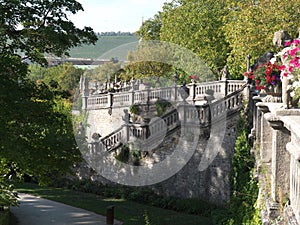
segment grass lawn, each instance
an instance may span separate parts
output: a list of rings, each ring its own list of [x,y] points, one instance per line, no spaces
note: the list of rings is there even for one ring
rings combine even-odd
[[[57,188],[41,187],[37,185],[28,183],[17,186],[17,191],[34,195],[40,196],[44,198],[52,200],[88,210],[100,214],[105,215],[107,206],[115,205],[115,218],[124,222],[124,225],[145,225],[144,215],[146,211],[151,221],[151,225],[212,225],[211,221],[209,218],[181,213],[141,204],[135,202],[122,199],[104,198],[98,195]]]

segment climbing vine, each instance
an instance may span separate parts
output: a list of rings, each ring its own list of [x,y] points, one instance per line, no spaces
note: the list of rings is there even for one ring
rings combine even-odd
[[[222,211],[217,211],[213,212],[213,217],[215,224],[229,225],[254,225],[261,224],[260,220],[259,211],[257,207],[258,191],[258,182],[254,179],[253,174],[255,167],[255,157],[251,153],[251,146],[249,143],[248,135],[249,133],[245,116],[246,115],[242,114],[237,126],[238,135],[235,146],[235,151],[234,156],[232,162],[231,185],[232,191],[232,195],[229,204],[229,209]]]
[[[259,212],[256,206],[258,195],[258,182],[254,179],[253,174],[255,167],[255,157],[251,153],[251,148],[248,137],[249,132],[246,120],[245,115],[242,115],[237,127],[238,131],[238,135],[235,146],[235,152],[232,163],[232,173],[231,180],[232,184],[231,186],[233,191],[232,196],[230,203],[230,213],[231,215],[230,224],[260,224]]]

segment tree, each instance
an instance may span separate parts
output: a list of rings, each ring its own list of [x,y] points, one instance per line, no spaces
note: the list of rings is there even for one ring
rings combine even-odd
[[[13,54],[17,49],[25,57],[31,60],[45,64],[44,54],[49,53],[59,56],[68,54],[67,50],[78,45],[91,43],[95,44],[97,37],[89,26],[81,30],[75,27],[73,23],[68,20],[68,14],[74,14],[83,9],[80,3],[74,0],[70,0],[66,1],[62,0],[15,0],[14,1],[6,0],[1,1],[0,12],[0,54]]]
[[[160,35],[161,40],[171,42],[180,45],[189,49],[198,55],[209,67],[214,73],[217,76],[219,70],[224,67],[229,49],[224,34],[221,29],[223,25],[224,7],[225,5],[223,1],[186,0],[178,1],[174,0],[172,3],[165,5],[164,11],[162,14],[162,26]]]
[[[43,82],[36,83],[28,78],[28,65],[24,60],[46,64],[44,53],[54,54],[58,56],[67,55],[67,50],[71,47],[85,43],[95,43],[97,38],[92,29],[88,27],[81,29],[76,28],[72,22],[68,20],[68,14],[82,10],[82,6],[74,0],[65,1],[61,0],[28,0],[1,1],[0,10],[0,99],[1,108],[0,115],[0,164],[1,171],[10,171],[4,168],[15,168],[13,173],[27,174],[35,176],[42,182],[69,171],[72,165],[80,159],[80,155],[74,139],[71,118],[71,106],[62,96],[60,92],[54,90]],[[0,176],[1,190],[11,191],[7,177]],[[7,195],[0,199],[1,203],[8,199],[7,204],[13,204],[14,200]]]
[[[104,64],[97,67],[91,71],[90,78],[93,79],[104,82],[111,81],[113,81],[115,78],[116,73],[121,69],[121,64],[119,61],[113,60],[112,61],[105,63]]]
[[[2,107],[0,121],[2,125],[0,129],[0,157],[11,163],[16,164],[20,173],[24,173],[38,177],[40,181],[50,178],[51,172],[54,176],[55,173],[60,174],[69,171],[74,162],[80,160],[80,155],[73,136],[73,131],[71,119],[71,105],[62,99],[61,96],[51,90],[45,83],[41,82],[37,84],[25,77],[14,76],[15,71],[19,76],[26,73],[27,66],[15,58],[1,58],[1,65],[6,66],[1,68],[0,74],[1,84],[1,102]],[[8,73],[13,65],[14,69],[13,73]]]
[[[169,75],[172,70],[172,65],[169,65],[167,62],[172,60],[170,59],[171,55],[168,46],[158,41],[140,41],[140,42],[136,49],[128,54],[127,59],[128,57],[129,63],[124,66],[125,73],[122,78],[129,81],[132,77],[137,78],[148,78],[155,77],[158,81],[161,77]]]
[[[42,80],[44,82],[48,85],[55,84],[53,83],[54,81],[57,85],[57,90],[58,90],[67,94],[68,95],[72,95],[77,87],[81,76],[84,74],[84,70],[76,68],[70,63],[65,63],[57,66],[49,67],[48,68],[40,66],[39,64],[33,64],[29,65],[29,78],[30,78],[34,81]]]
[[[154,17],[144,21],[142,25],[136,33],[136,35],[140,37],[143,40],[160,40],[160,32],[162,25],[161,12],[158,12],[158,13],[154,15]]]
[[[272,51],[276,52],[277,49],[272,45],[273,34],[279,30],[286,30],[295,38],[299,25],[296,21],[300,20],[299,12],[300,2],[295,0],[287,1],[272,0],[252,1],[240,1],[226,0],[227,5],[226,9],[227,11],[225,18],[225,25],[223,28],[226,38],[232,49],[228,57],[228,62],[230,73],[237,77],[241,77],[243,73],[246,69],[246,65],[245,61],[248,54],[252,55],[252,59],[256,59],[267,51]]]

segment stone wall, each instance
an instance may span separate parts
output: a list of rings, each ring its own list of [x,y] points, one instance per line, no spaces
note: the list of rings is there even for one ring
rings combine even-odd
[[[215,145],[215,149],[219,147],[219,152],[208,168],[202,171],[199,171],[199,165],[204,152],[207,146],[209,138],[215,138],[211,136],[207,137],[204,131],[201,135],[197,147],[192,157],[189,161],[177,174],[165,181],[153,186],[153,188],[163,195],[174,196],[185,198],[199,198],[207,200],[209,202],[219,205],[226,205],[228,202],[231,194],[230,187],[231,162],[233,157],[235,142],[237,136],[235,127],[240,117],[239,113],[238,113],[227,119],[225,136],[221,142],[221,146]],[[219,124],[215,124],[216,128]]]
[[[250,110],[254,112],[252,120],[253,127],[252,132],[252,137],[255,138],[255,146],[257,151],[257,161],[259,176],[260,189],[259,202],[259,206],[262,212],[262,221],[264,225],[275,224],[291,224],[295,225],[300,224],[300,147],[300,109],[284,109],[283,104],[266,102],[266,97],[255,96],[249,100],[254,102]]]
[[[86,134],[88,138],[89,136],[89,142],[92,135],[94,133],[98,133],[103,137],[113,132],[119,128],[124,124],[124,119],[123,121],[124,113],[124,109],[128,109],[128,107],[117,107],[110,110],[109,108],[104,109],[90,110],[86,113],[88,113],[87,128],[87,132]]]
[[[235,128],[240,117],[240,113],[242,96],[241,88],[245,83],[234,81],[231,82],[223,81],[221,82],[209,83],[196,85],[192,84],[192,89],[190,86],[190,96],[192,99],[187,98],[187,102],[181,101],[177,109],[180,122],[180,130],[182,137],[197,136],[197,140],[193,149],[195,149],[187,163],[174,175],[166,180],[151,186],[154,190],[163,195],[181,197],[184,198],[201,198],[218,205],[227,205],[231,194],[230,183],[231,163],[234,152],[235,141],[237,136]],[[129,106],[125,107],[109,104],[99,99],[104,96],[100,95],[94,99],[89,97],[89,100],[95,100],[92,107],[85,108],[88,116],[86,135],[89,143],[94,141],[91,138],[94,133],[100,134],[102,138],[108,136],[119,128],[124,124],[124,109],[128,109]],[[85,165],[79,169],[77,174],[81,178],[87,178],[107,184],[112,185],[116,184],[94,173]],[[174,137],[168,136],[163,141],[169,145],[164,144],[154,153],[158,154],[170,151],[165,149],[173,145],[170,140],[178,139],[176,132]],[[216,94],[222,93],[223,98],[218,100],[205,98],[206,89],[209,90],[214,87]],[[94,146],[101,145],[101,138],[92,144]],[[97,148],[92,148],[93,154],[97,154]],[[226,96],[221,90],[226,89]],[[156,158],[166,158],[159,155]],[[128,95],[125,91],[122,96]],[[159,90],[161,94],[165,92]],[[149,97],[152,92],[148,92]],[[178,161],[181,160],[179,156]]]
[[[201,128],[198,142],[195,151],[193,155],[186,165],[176,174],[170,178],[160,183],[149,186],[154,190],[161,195],[170,196],[174,196],[184,198],[200,198],[212,203],[219,205],[227,205],[231,194],[230,185],[231,162],[234,152],[235,141],[237,136],[235,128],[238,120],[240,119],[240,115],[238,111],[237,113],[232,114],[224,121],[220,121],[210,126]],[[224,131],[225,129],[224,137],[219,141],[213,144],[213,148],[218,148],[218,153],[214,159],[205,170],[201,171],[199,169],[199,165],[204,152],[207,148],[208,142],[216,139],[216,133],[220,130],[220,126],[225,126]],[[83,165],[77,172],[78,177],[91,179],[98,182],[108,185],[118,185],[110,181],[95,173],[91,173],[90,169],[87,165]],[[154,152],[158,158],[163,158],[166,156],[158,155],[169,151],[168,155],[173,153],[168,148],[172,144],[169,142],[179,137],[181,131],[178,131],[164,139],[164,143],[169,143],[168,145],[164,144]],[[211,133],[213,125],[216,131]],[[110,117],[106,116],[109,121]],[[208,149],[211,151],[216,149]]]

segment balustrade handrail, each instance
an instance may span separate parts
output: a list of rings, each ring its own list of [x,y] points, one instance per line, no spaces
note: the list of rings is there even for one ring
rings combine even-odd
[[[234,98],[241,94],[241,93],[246,86],[247,85],[242,85],[244,86],[240,89],[236,91],[231,93],[222,99],[220,99],[210,104],[209,103],[209,107],[205,107],[208,105],[203,105],[203,107],[207,109],[210,108],[210,110],[213,110],[216,106],[224,104],[228,99]],[[136,125],[131,124],[125,125],[127,124],[122,124],[121,127],[107,135],[99,140],[99,142],[103,143],[106,140],[111,138],[119,132],[122,131],[127,125],[129,129],[133,129],[140,128],[144,127],[146,125],[138,124],[134,124]],[[161,119],[164,120],[166,119],[173,114],[174,114],[175,110],[177,113],[176,109],[173,109],[173,110],[166,113]],[[224,110],[224,107],[223,105],[222,108],[223,111],[219,112],[215,117],[213,111],[210,119],[213,120],[221,113],[222,114]],[[235,102],[235,103],[232,108],[229,108],[232,106],[227,106],[227,109],[224,111],[237,107],[239,102]],[[178,116],[176,119],[177,125],[176,127],[179,126],[178,121]],[[171,125],[166,125],[171,127],[173,124],[172,122]],[[154,125],[152,124],[148,124],[148,126]],[[147,137],[144,137],[144,139],[147,139]],[[167,127],[167,131],[169,128],[170,127]],[[207,121],[208,123],[210,122],[208,121]],[[200,107],[202,106],[197,106]]]
[[[145,125],[135,124],[123,124],[116,130],[108,134],[104,137],[95,142],[98,142],[104,145],[106,145],[105,143],[106,141],[111,139],[120,132],[124,129],[127,129],[128,126],[128,129],[134,129],[138,127],[140,128],[145,127]],[[176,109],[173,110],[165,114],[161,119],[163,120],[167,118],[171,115],[174,114],[175,110],[177,113]],[[179,126],[179,124],[176,124],[178,125],[174,128],[170,129],[171,125],[167,126],[167,131],[172,130]],[[107,148],[112,146],[107,146],[110,144],[107,144],[106,149],[107,150],[114,150],[110,148]],[[126,142],[125,138],[124,137],[120,137],[121,140],[125,142]],[[118,143],[111,143],[111,145],[115,145]],[[147,126],[154,125],[152,124],[148,124]],[[147,138],[147,137],[143,139],[146,140]],[[178,122],[178,117],[176,119]],[[135,135],[130,135],[133,136]],[[152,134],[151,136],[153,136]],[[122,133],[121,134],[122,136]],[[154,135],[155,137],[155,134]]]
[[[178,84],[170,87],[149,88],[141,90],[135,89],[136,88],[127,89],[127,91],[115,92],[110,92],[102,94],[100,93],[93,95],[85,96],[87,99],[87,103],[86,105],[87,109],[95,109],[112,107],[117,106],[128,106],[139,103],[146,103],[155,99],[160,98],[170,100],[178,100],[179,96],[177,91],[181,88]],[[205,91],[209,89],[213,90],[218,97],[224,97],[228,94],[234,93],[243,83],[245,87],[245,80],[228,80],[220,81],[215,81],[200,83],[196,83],[188,84],[187,87],[189,88],[190,96],[189,98],[194,98],[192,99],[188,99],[193,101],[201,95],[205,94]],[[116,102],[114,96],[120,96]],[[122,101],[123,95],[126,101]],[[102,101],[98,101],[96,99],[101,99]],[[108,100],[103,100],[106,98]],[[142,95],[142,97],[138,95]]]
[[[244,84],[241,88],[227,95],[223,98],[217,100],[210,104],[212,105],[217,104],[223,101],[232,97],[233,96],[240,94],[242,91],[243,93],[244,88],[248,87],[247,86],[247,84]]]

